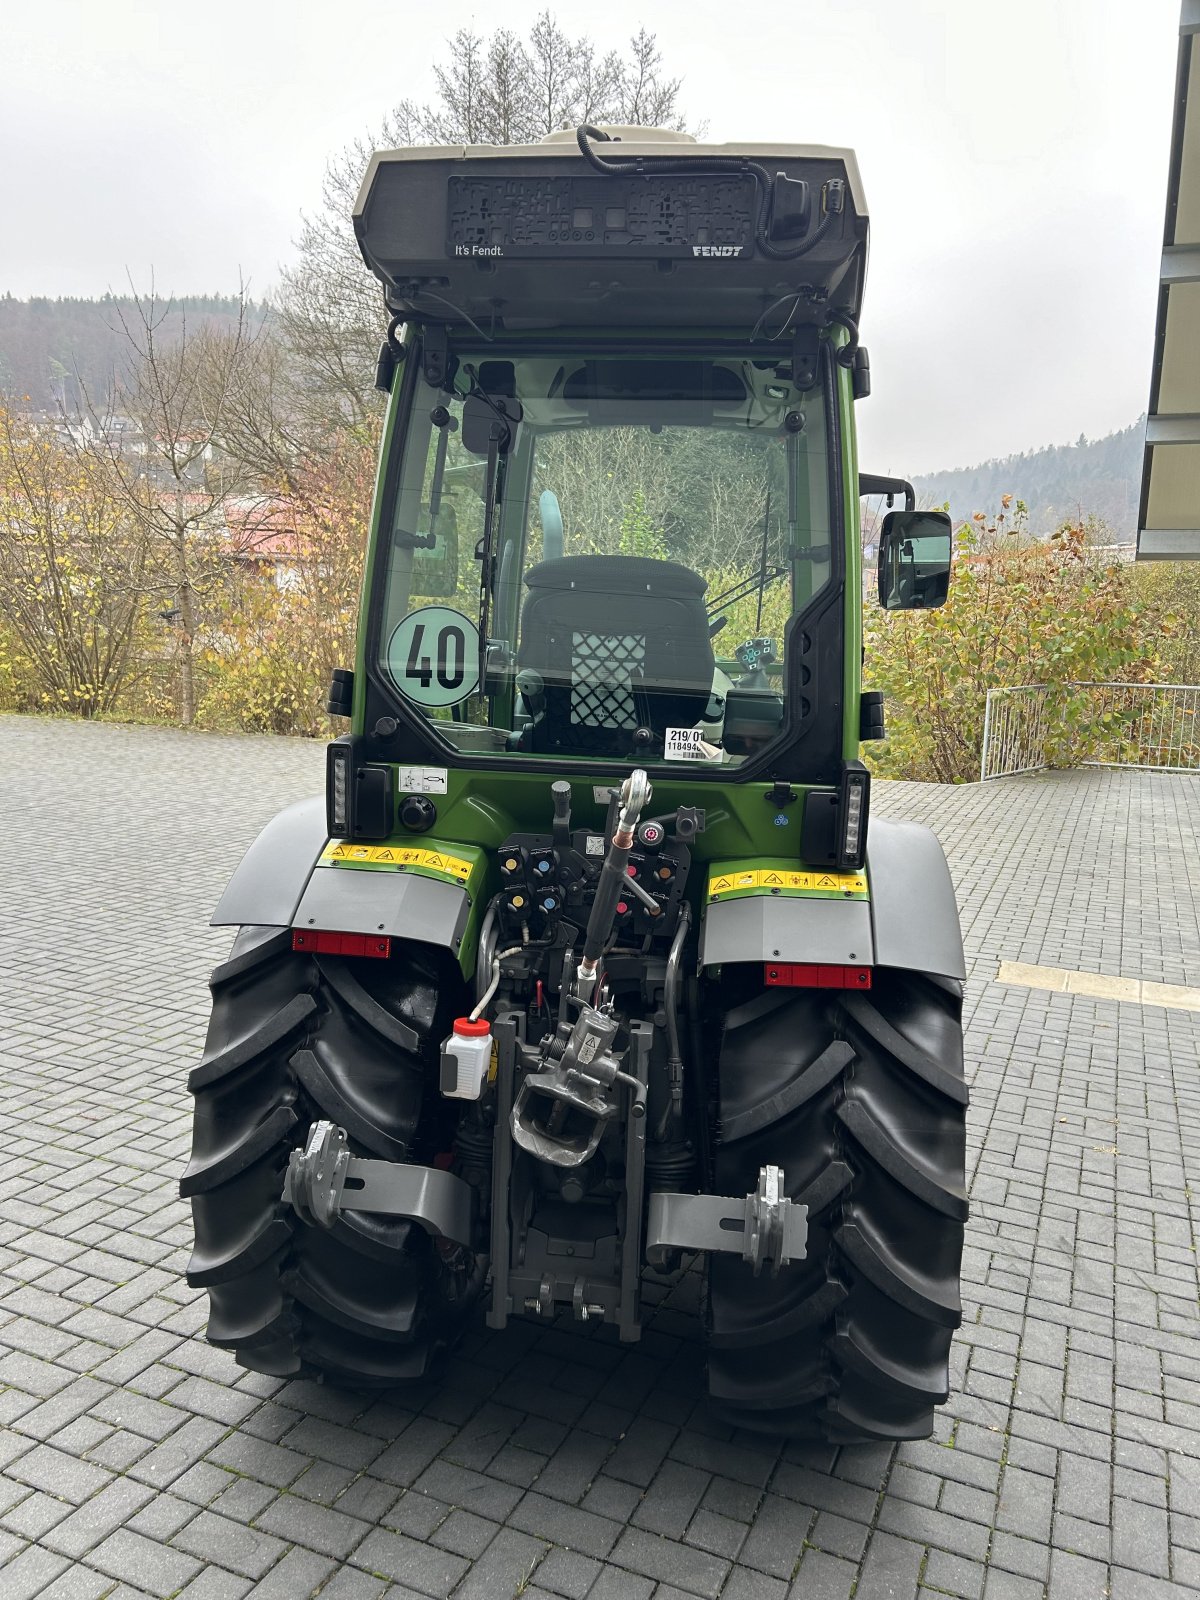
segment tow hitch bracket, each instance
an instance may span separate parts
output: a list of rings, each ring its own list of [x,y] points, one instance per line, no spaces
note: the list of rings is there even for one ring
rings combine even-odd
[[[440,1169],[351,1156],[346,1131],[326,1120],[312,1124],[305,1147],[292,1150],[284,1180],[282,1197],[306,1224],[329,1229],[342,1211],[366,1211],[411,1219],[433,1236],[445,1237],[469,1249],[471,1245],[471,1187],[460,1178]]]
[[[650,1195],[645,1255],[652,1264],[660,1264],[671,1250],[739,1253],[751,1266],[756,1277],[765,1265],[772,1276],[790,1262],[803,1259],[807,1249],[808,1207],[786,1198],[783,1170],[775,1166],[761,1167],[757,1188],[742,1199],[719,1196],[654,1192]]]

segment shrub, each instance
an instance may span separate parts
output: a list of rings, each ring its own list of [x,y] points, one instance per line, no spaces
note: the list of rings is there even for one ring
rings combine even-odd
[[[1090,543],[1083,523],[1065,524],[1048,542],[1028,537],[1024,505],[1005,495],[1000,511],[990,519],[981,513],[957,533],[949,601],[942,609],[925,613],[866,610],[866,686],[884,691],[887,703],[888,740],[868,749],[872,766],[883,775],[944,782],[970,781],[978,775],[987,689],[992,687],[1122,679],[1140,681],[1153,678],[1154,648],[1144,628],[1131,574]]]

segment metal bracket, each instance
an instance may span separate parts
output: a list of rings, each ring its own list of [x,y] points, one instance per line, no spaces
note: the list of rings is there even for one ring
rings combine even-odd
[[[793,382],[800,391],[808,391],[816,386],[818,379],[818,369],[820,330],[816,324],[802,322],[794,329],[792,343],[792,362]]]
[[[431,324],[424,327],[421,344],[423,373],[426,382],[430,387],[440,391],[445,385],[449,364],[449,350],[446,329],[439,324]]]
[[[741,1199],[709,1195],[698,1196],[658,1191],[650,1195],[645,1257],[653,1264],[662,1264],[671,1250],[739,1253],[757,1276],[765,1265],[772,1275],[789,1262],[804,1259],[807,1249],[808,1207],[787,1199],[782,1168],[767,1165],[760,1170],[757,1189]]]
[[[412,1220],[432,1236],[448,1238],[470,1250],[473,1246],[471,1226],[472,1189],[463,1179],[439,1169],[350,1156],[346,1131],[325,1120],[312,1125],[304,1149],[293,1149],[284,1179],[282,1198],[305,1224],[330,1229],[343,1211],[367,1211]]]
[[[284,1180],[282,1199],[291,1205],[303,1222],[325,1229],[332,1227],[340,1211],[350,1158],[346,1131],[327,1121],[318,1121],[311,1126],[305,1148],[292,1150]]]

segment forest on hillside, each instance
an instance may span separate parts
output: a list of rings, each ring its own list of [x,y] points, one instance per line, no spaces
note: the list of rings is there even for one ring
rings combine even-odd
[[[948,505],[956,520],[969,518],[977,511],[995,506],[1006,493],[1026,503],[1031,533],[1048,535],[1066,522],[1090,518],[1106,527],[1113,543],[1126,543],[1135,538],[1145,433],[1145,416],[1129,427],[1092,441],[1081,434],[1075,444],[1045,447],[967,467],[917,477],[913,480],[922,505]]]
[[[964,520],[1010,493],[1028,505],[1030,531],[1046,535],[1065,522],[1083,516],[1106,526],[1115,542],[1127,542],[1135,535],[1145,418],[1100,440],[1079,439],[1071,445],[1049,446],[971,466],[921,476],[914,480],[922,505],[949,504],[953,515]],[[129,359],[129,343],[122,324],[135,306],[131,297],[106,295],[98,299],[19,299],[0,295],[0,396],[17,406],[39,411],[83,409],[85,393],[98,411],[108,407],[122,362]],[[188,296],[172,302],[158,336],[166,344],[178,339],[187,320],[229,329],[237,323],[238,301],[234,296]],[[249,307],[254,318],[271,316],[265,306]]]
[[[0,296],[0,397],[32,410],[79,412],[89,405],[102,412],[108,408],[118,381],[130,361],[131,348],[124,324],[136,314],[134,297],[107,294],[97,299],[71,298],[21,300],[7,294]],[[157,335],[165,344],[178,342],[189,319],[229,330],[238,323],[239,301],[237,296],[188,296],[172,301]],[[261,316],[266,308],[251,308]]]

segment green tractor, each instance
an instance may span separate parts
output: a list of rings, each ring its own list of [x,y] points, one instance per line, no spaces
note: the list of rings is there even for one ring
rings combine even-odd
[[[923,826],[873,818],[860,740],[883,737],[882,696],[862,691],[861,492],[906,496],[879,533],[879,600],[892,609],[938,606],[948,593],[949,519],[916,510],[909,485],[857,474],[854,402],[870,390],[858,333],[868,225],[854,155],[823,147],[715,147],[659,131],[579,129],[528,148],[400,149],[373,157],[353,220],[393,318],[376,377],[389,396],[353,671],[335,673],[328,706],[351,730],[328,746],[327,793],[275,817],[239,864],[213,919],[241,930],[212,978],[213,1014],[203,1061],[193,1072],[194,1146],[180,1192],[191,1198],[196,1236],[187,1279],[210,1294],[208,1339],[254,1371],[364,1386],[426,1378],[473,1320],[610,1325],[619,1341],[639,1339],[645,1283],[702,1259],[709,1395],[714,1410],[740,1427],[844,1441],[925,1437],[946,1395],[965,1217],[962,947],[951,881],[939,844]]]

